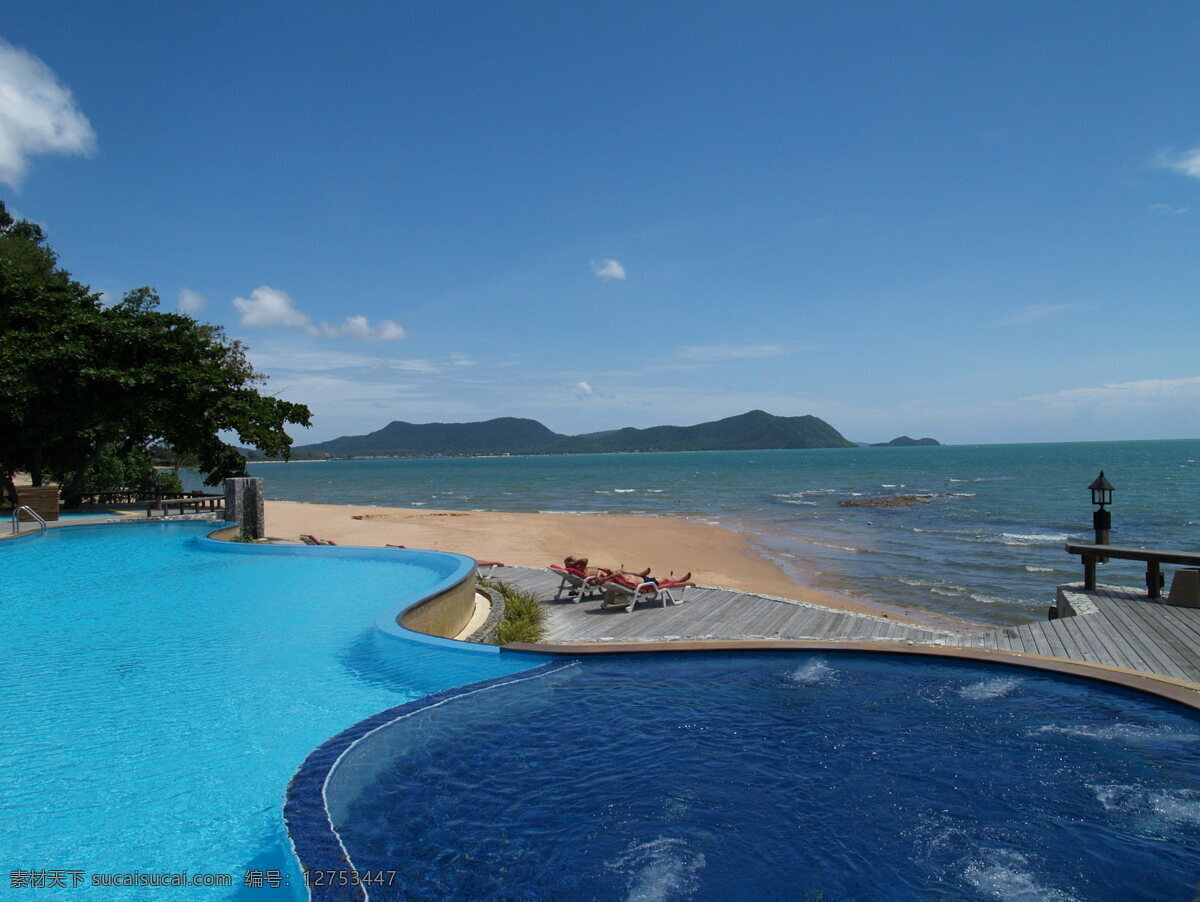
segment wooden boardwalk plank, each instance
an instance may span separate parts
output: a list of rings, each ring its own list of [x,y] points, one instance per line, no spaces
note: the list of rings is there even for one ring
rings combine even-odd
[[[1015,628],[1011,633],[1016,637],[1020,637],[1026,651],[1047,656],[1054,656],[1053,650],[1044,636],[1031,624],[1024,624]]]
[[[1127,603],[1105,600],[1103,612],[1109,620],[1123,630],[1123,637],[1136,651],[1144,666],[1152,671],[1178,677],[1186,678],[1182,671],[1162,652],[1154,638],[1147,634],[1145,626],[1134,613],[1126,608]]]
[[[1053,656],[1067,658],[1072,657],[1062,636],[1056,627],[1057,621],[1046,621],[1036,625],[1036,631],[1043,637],[1050,648]]]
[[[1176,672],[1172,673],[1169,669],[1162,671],[1186,679],[1195,679],[1200,672],[1200,665],[1191,649],[1179,639],[1171,624],[1164,619],[1164,606],[1124,602],[1108,602],[1112,607],[1122,609],[1129,619],[1138,625],[1146,637],[1146,641],[1153,646],[1160,658],[1164,658],[1174,666]]]
[[[1094,592],[1084,592],[1080,586],[1063,586],[1064,593],[1076,610],[1095,611],[1057,620],[952,634],[908,624],[713,587],[691,587],[676,605],[640,604],[631,615],[619,609],[601,611],[599,596],[575,604],[552,600],[560,581],[550,571],[514,567],[496,571],[496,577],[536,595],[547,607],[546,640],[553,643],[704,638],[788,638],[826,640],[909,642],[1021,652],[1115,666],[1200,682],[1200,610],[1175,607],[1149,600],[1141,590],[1124,587],[1101,586]]]
[[[1115,622],[1102,610],[1088,616],[1093,618],[1092,625],[1097,629],[1103,629],[1117,650],[1117,666],[1139,670],[1148,670],[1149,665],[1143,661],[1139,653],[1128,640],[1119,622]]]
[[[1078,651],[1074,659],[1109,665],[1116,666],[1116,657],[1103,642],[1099,641],[1098,634],[1093,630],[1088,617],[1069,617],[1062,620],[1062,629],[1072,636]]]
[[[1194,654],[1200,649],[1200,609],[1185,608],[1163,604],[1155,607],[1160,611],[1159,615],[1165,622],[1173,627],[1177,636],[1188,648],[1192,649]]]
[[[1113,666],[1120,666],[1119,662],[1121,658],[1117,647],[1102,625],[1102,621],[1094,616],[1077,616],[1066,618],[1086,639],[1092,656],[1088,660]]]
[[[1194,644],[1189,642],[1182,636],[1178,621],[1174,618],[1171,606],[1163,604],[1139,604],[1125,602],[1122,607],[1141,624],[1148,634],[1156,637],[1159,645],[1174,658],[1179,655],[1185,658],[1194,657]]]

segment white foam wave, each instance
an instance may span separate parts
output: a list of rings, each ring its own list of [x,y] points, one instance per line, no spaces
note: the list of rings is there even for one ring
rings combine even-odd
[[[1155,728],[1138,724],[1117,723],[1101,727],[1093,726],[1048,724],[1038,728],[1036,732],[1061,734],[1121,743],[1192,743],[1200,741],[1200,734],[1183,732],[1164,728]]]
[[[807,685],[814,685],[828,681],[835,672],[823,659],[816,659],[792,671],[789,676],[792,681]]]
[[[862,549],[850,546],[844,546],[812,539],[803,539],[808,544],[839,551],[854,553],[860,553]]]
[[[1001,537],[1006,545],[1035,545],[1042,544],[1051,545],[1064,543],[1069,540],[1069,535],[1060,533],[1050,534],[1037,533],[1027,534],[1002,533]]]
[[[1049,567],[1042,567],[1029,565],[1025,565],[1024,569],[1029,572],[1054,572],[1055,568]]]
[[[960,587],[949,587],[935,586],[930,589],[931,593],[944,597],[959,598],[967,594],[967,590]]]
[[[983,859],[966,862],[963,872],[964,880],[986,897],[1013,902],[1070,902],[1078,898],[1065,891],[1039,883],[1028,859],[1025,855],[1011,850],[995,849],[980,850]]]
[[[636,491],[635,489],[614,489],[613,492],[621,494],[628,493],[632,493]]]
[[[652,493],[662,493],[666,490],[662,489],[648,489],[647,492]]]
[[[972,683],[959,689],[958,694],[963,698],[971,700],[986,700],[998,698],[1009,695],[1020,683],[1019,679],[1011,677],[985,679]]]
[[[782,503],[801,506],[817,506],[817,502],[804,500],[786,499],[781,499]]]
[[[970,592],[968,597],[977,602],[983,604],[1000,604],[1004,603],[1004,599],[975,592]]]
[[[694,894],[699,889],[699,873],[706,865],[704,853],[690,851],[683,840],[663,837],[648,842],[635,845],[624,854],[604,862],[607,867],[620,873],[626,878],[626,902],[660,902],[671,899],[686,898]]]
[[[1173,824],[1200,824],[1200,792],[1194,790],[1153,788],[1131,785],[1092,785],[1088,786],[1106,811],[1115,811],[1127,814],[1146,816]]]

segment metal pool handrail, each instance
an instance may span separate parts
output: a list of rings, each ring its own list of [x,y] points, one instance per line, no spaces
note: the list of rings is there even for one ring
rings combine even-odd
[[[47,528],[47,521],[31,507],[27,505],[23,505],[15,508],[12,512],[11,518],[12,534],[17,534],[20,529],[20,516],[22,512],[26,512],[34,518],[39,524],[40,531],[45,531]]]

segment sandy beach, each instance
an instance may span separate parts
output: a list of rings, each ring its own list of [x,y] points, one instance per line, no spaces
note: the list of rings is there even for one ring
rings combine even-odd
[[[266,510],[267,535],[293,540],[303,532],[344,545],[381,546],[389,544],[464,554],[482,560],[539,568],[560,562],[566,554],[587,555],[595,565],[641,570],[649,565],[659,578],[691,572],[696,583],[784,597],[840,610],[877,614],[912,623],[946,625],[946,618],[912,608],[863,602],[795,583],[781,567],[756,551],[740,533],[679,517],[657,517],[611,514],[556,514],[458,511],[267,501]]]

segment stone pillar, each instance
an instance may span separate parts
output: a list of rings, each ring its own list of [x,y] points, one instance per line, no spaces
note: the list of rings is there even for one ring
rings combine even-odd
[[[242,477],[224,479],[225,495],[225,519],[236,523],[241,534],[257,539],[265,538],[265,523],[263,489],[263,479],[255,477]]]

